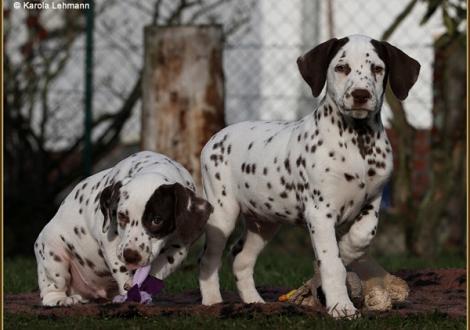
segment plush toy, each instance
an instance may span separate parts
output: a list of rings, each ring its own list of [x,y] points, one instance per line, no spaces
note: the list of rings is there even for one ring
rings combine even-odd
[[[283,302],[287,302],[295,304],[316,307],[322,306],[320,299],[317,293],[321,283],[320,273],[316,271],[313,277],[297,289],[291,291],[279,297],[277,301]],[[346,283],[349,296],[354,304],[358,307],[362,306],[363,298],[363,290],[361,282],[357,274],[352,272],[347,272]]]
[[[144,304],[148,304],[152,302],[152,296],[157,294],[163,289],[164,285],[163,281],[154,277],[149,274],[151,266],[149,265],[144,267],[137,269],[133,277],[132,283],[132,287],[128,289],[127,294],[123,295],[118,295],[114,297],[113,302],[117,303],[121,303],[126,301],[130,301],[137,302]]]

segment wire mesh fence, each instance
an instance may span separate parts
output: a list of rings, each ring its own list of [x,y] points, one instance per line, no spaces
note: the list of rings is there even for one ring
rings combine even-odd
[[[224,65],[226,84],[226,120],[228,124],[245,120],[266,119],[282,119],[293,120],[310,112],[315,103],[297,71],[296,58],[315,45],[332,37],[339,37],[359,33],[379,39],[409,2],[405,0],[388,1],[304,0],[245,0],[237,1],[225,0],[195,1],[189,8],[177,7],[186,1],[162,1],[144,2],[136,0],[122,1],[98,0],[94,36],[94,118],[117,112],[139,76],[142,67],[143,49],[143,27],[150,24],[191,24],[217,22],[223,24],[227,34],[224,56]],[[64,70],[49,88],[49,100],[52,118],[48,119],[47,136],[49,148],[60,150],[82,133],[83,110],[84,35],[79,35],[74,43]],[[438,16],[423,26],[418,25],[425,9],[425,5],[419,3],[391,37],[390,42],[416,58],[423,65],[419,81],[405,104],[409,121],[418,128],[428,128],[431,123],[433,36],[442,31],[443,26]],[[141,103],[137,102],[121,136],[124,143],[133,143],[139,140]],[[59,21],[65,19],[61,12],[50,13],[43,18],[45,25],[51,28]],[[390,118],[390,113],[386,107],[383,112],[384,119]],[[106,127],[96,127],[95,134]],[[19,10],[14,15],[23,15]]]
[[[93,131],[94,143],[110,126],[110,118],[121,112],[140,78],[143,64],[143,32],[146,25],[222,24],[225,35],[224,58],[225,88],[225,118],[227,124],[248,120],[295,120],[311,112],[319,100],[314,98],[298,72],[296,59],[314,46],[333,37],[341,37],[353,34],[364,34],[379,40],[411,3],[414,7],[390,37],[388,41],[419,61],[421,65],[420,77],[404,104],[408,121],[416,128],[431,128],[433,97],[438,91],[433,89],[434,40],[446,29],[438,12],[422,26],[420,22],[430,2],[414,0],[351,0],[165,0],[95,0],[94,49],[94,87],[93,114],[95,125]],[[5,63],[6,79],[4,83],[7,114],[6,130],[15,124],[19,135],[4,135],[14,142],[7,146],[8,174],[6,179],[10,191],[24,181],[24,173],[30,174],[33,168],[38,182],[31,181],[31,186],[48,187],[49,195],[39,192],[45,199],[55,197],[58,191],[63,191],[75,174],[65,171],[80,161],[80,148],[74,149],[83,135],[85,54],[84,15],[82,11],[40,10],[13,10],[13,0],[4,2],[5,30]],[[138,97],[120,133],[120,141],[130,149],[135,149],[140,139],[141,103]],[[383,247],[403,246],[405,238],[401,227],[391,228],[401,234],[390,234],[382,242]],[[31,188],[26,185],[17,189],[10,199],[22,205]],[[392,115],[386,104],[381,112],[385,123]],[[108,150],[107,157],[116,160],[122,156]],[[22,173],[15,164],[31,162]],[[9,206],[10,210],[25,210],[29,208]],[[46,203],[38,198],[37,206],[43,207]],[[41,163],[32,156],[48,158]],[[429,131],[422,138],[429,144]],[[28,137],[21,141],[21,134]],[[36,209],[30,208],[36,217]],[[24,147],[19,153],[18,145]],[[22,213],[17,218],[26,218]]]

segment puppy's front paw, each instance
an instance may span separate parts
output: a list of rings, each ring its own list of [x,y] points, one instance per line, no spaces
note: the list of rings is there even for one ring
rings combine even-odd
[[[247,304],[256,303],[265,303],[264,299],[257,293],[252,293],[254,294],[247,295],[243,295],[242,298],[243,302]]]
[[[202,305],[208,306],[220,303],[224,302],[223,301],[221,296],[220,294],[218,295],[203,295],[202,300]]]
[[[205,298],[207,299],[202,299],[202,305],[206,306],[210,306],[216,304],[221,303],[224,301],[221,299],[215,299]]]
[[[265,303],[264,299],[260,295],[256,289],[252,277],[246,276],[245,277],[243,273],[239,274],[235,273],[235,278],[237,278],[237,287],[239,295],[243,302],[247,304],[260,303]],[[234,263],[234,268],[236,268],[235,265]]]
[[[351,319],[358,318],[360,315],[358,311],[350,301],[348,302],[339,302],[331,306],[332,307],[327,306],[327,308],[329,315],[336,319],[340,318],[344,318]]]
[[[220,303],[224,302],[223,301],[220,291],[217,286],[211,284],[204,281],[200,281],[200,287],[202,299],[202,305],[208,306]]]
[[[385,288],[390,296],[390,297],[393,302],[403,302],[408,297],[410,290],[407,282],[400,278],[391,274],[387,274],[384,279]]]
[[[80,303],[88,303],[88,300],[85,299],[81,296],[77,294],[74,295],[58,297],[49,299],[47,298],[43,300],[43,305],[48,306],[68,306]]]

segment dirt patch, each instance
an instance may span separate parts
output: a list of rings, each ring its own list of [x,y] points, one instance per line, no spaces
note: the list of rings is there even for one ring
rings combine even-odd
[[[267,304],[241,304],[237,294],[230,292],[223,293],[225,303],[207,307],[200,305],[200,298],[199,289],[179,294],[160,294],[152,305],[143,305],[132,303],[119,304],[105,303],[93,303],[68,307],[41,307],[38,293],[5,294],[5,313],[24,314],[47,317],[85,316],[108,317],[159,316],[172,316],[205,315],[223,318],[228,318],[241,316],[249,317],[255,314],[270,315],[274,314],[297,315],[310,314],[321,314],[325,311],[316,309],[277,302],[279,295],[288,292],[291,288],[274,288],[260,287],[259,290]],[[396,314],[403,316],[438,312],[454,318],[466,317],[466,271],[462,269],[443,269],[436,270],[400,271],[395,274],[407,281],[411,289],[410,295],[406,302],[396,306],[391,311],[377,314],[381,316]]]

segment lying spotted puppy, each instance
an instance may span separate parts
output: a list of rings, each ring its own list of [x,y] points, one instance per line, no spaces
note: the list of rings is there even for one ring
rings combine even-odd
[[[115,167],[100,172],[80,182],[65,199],[56,214],[39,235],[34,245],[38,268],[38,281],[43,305],[50,306],[74,304],[100,298],[111,299],[117,295],[124,295],[135,270],[151,264],[150,275],[163,279],[173,272],[187,255],[189,246],[200,236],[213,207],[203,199],[196,196],[193,180],[187,170],[180,164],[160,154],[144,151],[135,154],[118,163]]]

